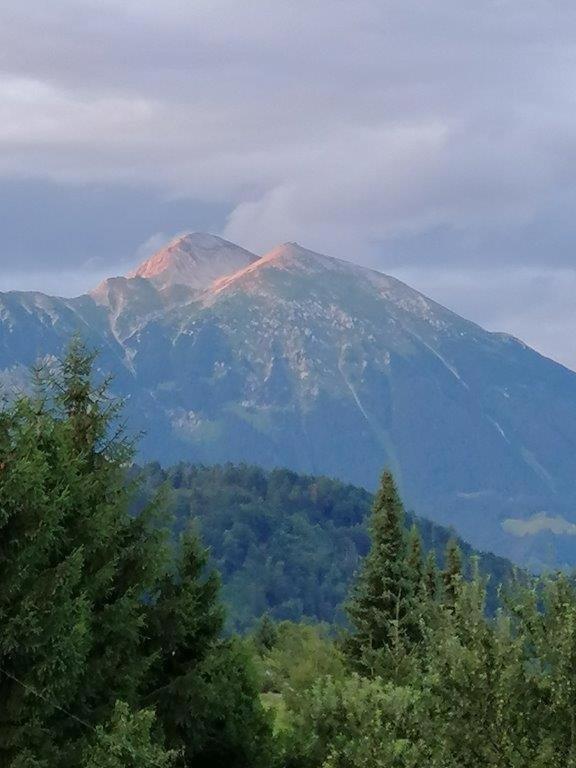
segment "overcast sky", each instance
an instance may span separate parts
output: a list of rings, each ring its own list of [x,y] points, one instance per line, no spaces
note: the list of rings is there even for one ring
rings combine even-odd
[[[395,0],[229,0],[26,0],[1,5],[0,23],[0,289],[33,288],[71,296],[89,288],[105,275],[122,273],[164,240],[184,230],[211,230],[259,253],[287,240],[390,272],[487,328],[512,332],[547,354],[576,368],[576,49],[576,4],[563,0],[481,0]]]

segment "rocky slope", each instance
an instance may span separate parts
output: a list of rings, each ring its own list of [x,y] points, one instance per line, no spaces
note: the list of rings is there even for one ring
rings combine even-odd
[[[151,280],[155,286],[160,289],[176,285],[185,285],[196,290],[208,288],[216,279],[231,274],[256,261],[258,257],[244,249],[215,236],[201,233],[194,233],[176,238],[146,261],[130,274],[130,278],[139,277]]]
[[[141,455],[166,462],[183,459],[199,462],[244,461],[330,475],[372,488],[384,464],[394,469],[407,502],[420,514],[453,526],[474,544],[532,564],[576,562],[576,374],[542,356],[510,336],[486,332],[389,276],[309,251],[291,242],[260,258],[211,235],[183,235],[145,263],[132,276],[108,280],[90,295],[67,301],[36,294],[0,294],[0,381],[10,388],[21,379],[23,369],[41,355],[58,354],[76,327],[102,350],[101,366],[115,371],[117,392],[127,397],[131,424],[146,431]]]

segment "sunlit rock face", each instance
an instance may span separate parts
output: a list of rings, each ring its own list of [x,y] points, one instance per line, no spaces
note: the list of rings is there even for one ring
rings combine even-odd
[[[196,290],[204,289],[217,279],[237,271],[256,261],[258,257],[242,248],[214,235],[199,233],[192,233],[177,237],[138,267],[129,277],[139,277],[149,279],[160,289],[182,284]]]
[[[115,373],[115,392],[124,397],[132,429],[144,431],[140,457],[166,463],[181,459],[203,462],[244,461],[330,475],[373,488],[384,465],[394,470],[409,506],[421,514],[452,525],[474,544],[534,565],[576,563],[576,459],[576,375],[509,336],[487,332],[389,276],[286,243],[260,258],[215,236],[194,234],[179,237],[126,277],[108,279],[90,295],[68,300],[21,293],[0,294],[0,384],[20,380],[22,368],[40,356],[60,354],[71,333],[78,328],[101,351],[100,366]],[[565,526],[513,526],[507,521],[529,519],[541,514],[567,521]]]

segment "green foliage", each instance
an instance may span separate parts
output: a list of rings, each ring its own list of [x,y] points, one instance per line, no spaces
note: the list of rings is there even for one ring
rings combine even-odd
[[[286,746],[286,764],[292,768],[350,768],[354,767],[409,768],[555,768],[576,765],[576,584],[564,576],[549,577],[530,584],[524,580],[513,587],[494,618],[485,614],[486,583],[475,560],[470,564],[471,580],[462,579],[463,560],[457,546],[449,544],[443,576],[444,589],[439,591],[435,563],[430,557],[424,570],[424,585],[433,584],[420,592],[422,634],[418,644],[418,664],[407,668],[399,684],[395,670],[388,665],[362,666],[362,677],[353,672],[338,676],[319,671],[315,681],[296,698],[284,695],[284,738]],[[378,583],[367,579],[378,562],[389,579],[391,570],[378,556],[383,543],[397,542],[399,507],[390,486],[383,505],[375,504],[374,543],[359,585]],[[380,594],[381,600],[368,603],[386,611],[392,586]],[[408,563],[418,548],[411,533],[403,532],[409,538],[405,556]],[[355,590],[353,600],[372,598],[370,592]],[[387,548],[391,557],[402,551],[401,545]],[[378,520],[383,508],[388,521]],[[361,620],[374,615],[360,611]],[[411,568],[415,585],[417,569]]]
[[[418,733],[418,691],[409,687],[399,687],[376,678],[372,680],[353,675],[342,680],[335,680],[329,677],[319,680],[293,717],[293,740],[290,744],[290,756],[288,764],[302,768],[390,768],[397,766],[416,768],[427,763],[422,762],[423,756]]]
[[[116,704],[109,727],[97,726],[95,742],[87,747],[83,755],[82,768],[168,768],[174,765],[177,756],[174,751],[166,751],[154,742],[152,731],[155,719],[153,711],[145,709],[133,715],[125,703],[120,702]]]
[[[100,721],[109,717],[116,698],[133,702],[149,661],[144,653],[135,652],[140,645],[144,611],[141,596],[151,588],[166,557],[163,534],[144,523],[148,512],[138,522],[129,517],[130,494],[126,486],[124,464],[130,449],[120,434],[108,435],[114,409],[106,399],[104,385],[93,389],[90,384],[91,358],[76,341],[59,371],[39,377],[39,396],[33,400],[22,398],[0,416],[0,528],[4,551],[0,563],[0,666],[4,673],[0,680],[0,758],[9,764],[25,745],[35,755],[51,760],[67,751],[66,745],[84,737],[80,720]],[[63,712],[74,706],[76,721]]]
[[[452,608],[454,607],[461,587],[462,579],[462,559],[460,550],[458,544],[455,539],[451,539],[447,545],[445,557],[445,567],[442,574],[443,588],[443,597],[445,605]]]
[[[486,609],[495,592],[485,573],[505,574],[503,561],[476,556],[441,529],[405,515],[391,475],[385,472],[370,520],[371,548],[364,527],[369,494],[331,481],[245,467],[197,468],[182,465],[166,474],[157,465],[147,468],[136,502],[125,474],[131,446],[114,426],[117,410],[103,385],[92,385],[93,358],[76,341],[59,369],[38,376],[38,397],[20,399],[0,414],[0,765],[9,768],[115,768],[135,766],[217,768],[483,768],[562,768],[576,765],[576,583],[565,575],[512,583],[496,612]],[[209,538],[239,625],[263,616],[248,638],[225,637],[219,578],[210,567],[210,557],[189,525],[195,522]],[[351,625],[341,639],[331,626],[275,620],[283,615],[336,616],[335,606],[363,552],[367,552],[348,603]],[[167,478],[174,489],[171,499],[180,535],[170,540],[155,494]],[[438,568],[435,554],[440,543],[446,550]]]
[[[375,500],[371,520],[372,546],[364,562],[347,607],[352,628],[345,638],[343,648],[351,665],[364,674],[374,675],[377,669],[381,673],[384,666],[399,672],[415,646],[422,641],[419,606],[422,577],[419,535],[412,532],[409,546],[404,525],[404,511],[391,474],[385,471],[381,485]]]
[[[422,557],[422,543],[420,534],[417,526],[413,523],[408,535],[406,549],[406,558],[411,580],[417,587],[417,591],[422,590],[424,575],[424,566]]]
[[[258,641],[258,629],[252,638],[258,653],[259,667],[262,689],[267,692],[282,693],[292,699],[308,689],[322,676],[342,677],[345,672],[344,662],[341,654],[328,633],[328,628],[324,626],[281,622],[276,629],[276,639],[274,645],[270,648],[263,647]]]
[[[267,719],[258,697],[258,687],[249,657],[237,642],[219,640],[224,619],[223,611],[217,601],[219,581],[213,573],[204,578],[208,555],[192,534],[183,537],[174,573],[166,576],[159,585],[157,601],[150,607],[149,625],[154,657],[149,676],[149,692],[144,701],[154,705],[168,743],[182,754],[183,766],[193,761],[196,766],[259,766],[265,758],[269,731]]]
[[[327,478],[303,476],[287,470],[266,471],[257,467],[228,465],[207,467],[182,463],[164,471],[158,464],[149,464],[141,473],[143,485],[136,508],[140,509],[165,483],[171,488],[169,505],[178,529],[185,529],[193,520],[212,556],[212,562],[222,576],[222,595],[228,609],[228,630],[250,631],[261,616],[268,614],[273,620],[307,621],[342,625],[347,622],[342,607],[361,561],[368,551],[370,540],[367,524],[374,498],[368,491]],[[496,611],[498,585],[511,579],[513,570],[510,562],[489,554],[480,554],[481,573],[489,576],[487,605],[490,612]],[[444,551],[452,534],[447,529],[423,519],[417,519],[424,557],[431,550],[436,551],[439,567],[443,565]],[[462,551],[468,558],[474,552],[466,543],[459,542]],[[406,512],[406,524],[410,526],[415,522],[414,516]]]
[[[206,576],[207,554],[194,535],[186,534],[182,539],[179,556],[174,573],[166,576],[160,584],[157,601],[150,609],[150,625],[155,660],[150,673],[151,692],[144,700],[154,705],[168,743],[181,753],[183,766],[193,762],[197,768],[217,766],[242,767],[268,765],[270,745],[269,721],[260,703],[257,679],[251,658],[243,644],[235,640],[219,640],[225,616],[218,602],[219,580],[213,573]]]
[[[76,339],[59,368],[38,373],[36,398],[22,398],[0,413],[0,617],[0,766],[80,767],[83,759],[89,766],[145,764],[148,754],[162,765],[194,763],[201,766],[262,764],[270,756],[270,729],[258,696],[256,680],[248,655],[220,637],[224,619],[218,593],[219,579],[206,571],[207,555],[194,537],[186,534],[170,551],[169,537],[155,503],[146,504],[137,516],[131,515],[132,489],[125,481],[132,448],[117,425],[117,406],[107,395],[106,381],[95,387],[92,382],[93,358]]]
[[[257,625],[253,635],[253,641],[257,651],[262,654],[273,649],[277,643],[279,638],[278,626],[271,618],[267,612],[260,620]]]
[[[202,768],[263,768],[272,764],[274,760],[274,746],[271,740],[272,718],[265,713],[260,700],[258,680],[251,653],[245,643],[236,638],[220,643],[190,678],[195,683],[191,690],[189,721],[194,731],[190,735],[190,743],[194,746],[195,733],[198,740],[195,749],[188,749],[189,763]],[[199,719],[194,723],[195,716]]]
[[[424,567],[423,581],[424,593],[425,598],[430,602],[434,601],[438,593],[439,585],[439,578],[435,552],[432,549],[427,555]]]

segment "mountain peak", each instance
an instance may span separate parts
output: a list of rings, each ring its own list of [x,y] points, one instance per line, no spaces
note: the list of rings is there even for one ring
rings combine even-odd
[[[205,289],[214,281],[242,269],[257,260],[257,256],[246,250],[213,234],[193,232],[179,235],[145,261],[127,277],[140,277],[150,280],[160,289],[176,285],[184,285],[197,290]]]
[[[315,258],[330,259],[331,257],[325,256],[309,249],[294,241],[290,242],[286,242],[276,246],[263,257],[264,258],[308,258],[310,257]]]
[[[261,258],[262,263],[270,262],[281,268],[303,270],[309,272],[321,272],[325,270],[352,272],[356,274],[369,273],[383,277],[387,277],[380,273],[351,261],[323,254],[309,249],[296,242],[287,242],[275,247]]]

